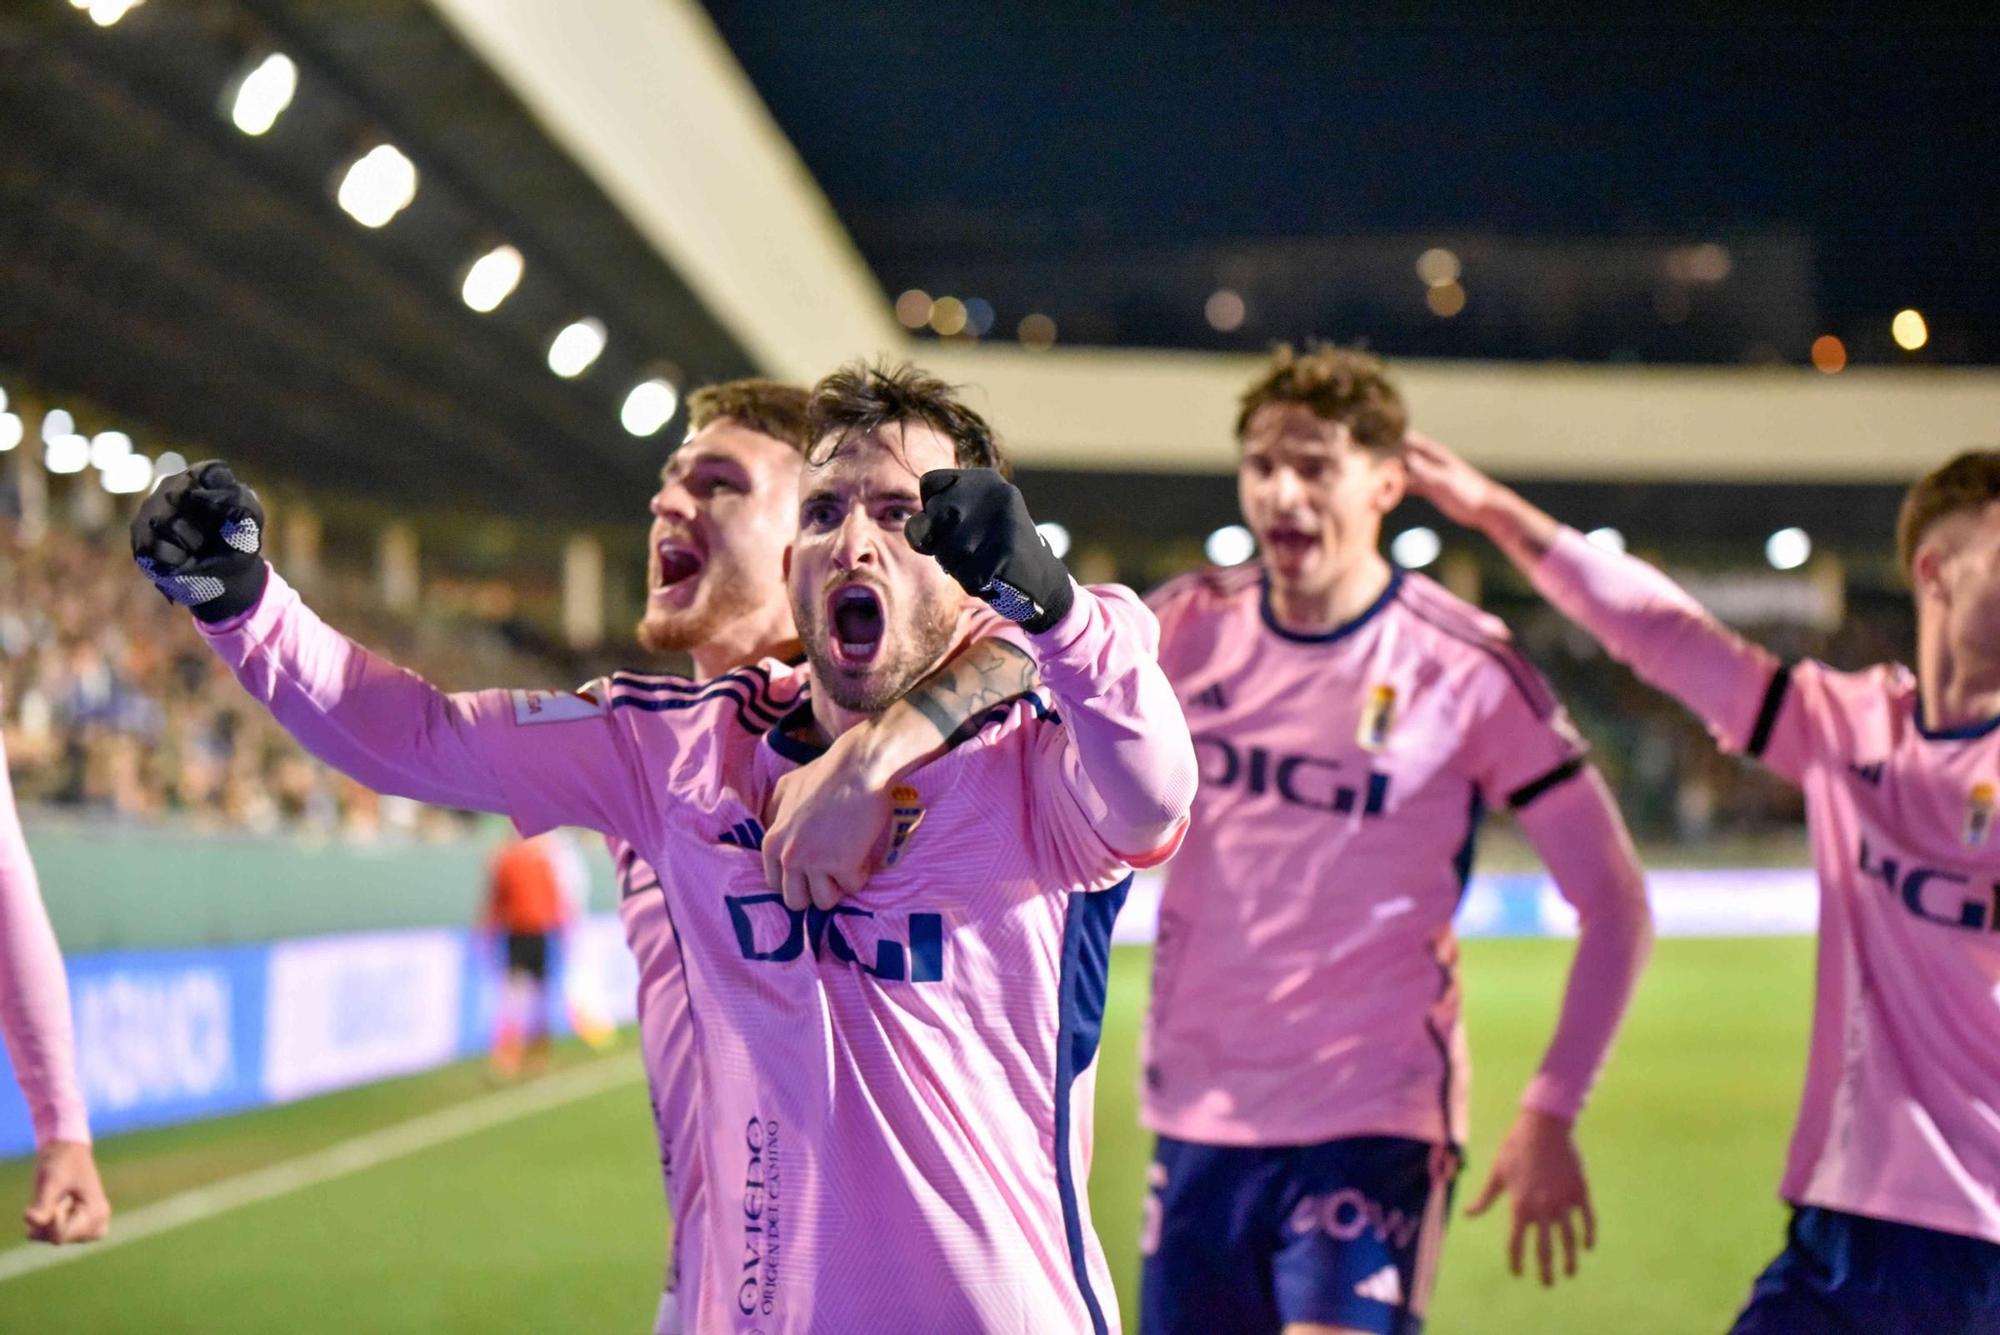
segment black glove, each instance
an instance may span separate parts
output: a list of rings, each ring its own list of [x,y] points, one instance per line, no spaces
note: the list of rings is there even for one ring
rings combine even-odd
[[[1069,573],[1037,531],[1020,491],[993,469],[942,469],[926,472],[920,482],[923,510],[907,522],[906,535],[914,550],[932,556],[967,591],[985,600],[1001,615],[1032,632],[1046,631],[1065,615],[1073,603],[1074,587]]]
[[[129,525],[135,563],[169,601],[188,606],[198,619],[218,623],[254,607],[268,578],[268,568],[260,553],[266,517],[254,492],[237,481],[221,461],[201,462],[161,483],[141,505]]]

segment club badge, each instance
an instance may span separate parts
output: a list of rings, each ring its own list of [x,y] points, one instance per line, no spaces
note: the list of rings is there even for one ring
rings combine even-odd
[[[909,842],[926,815],[926,809],[919,804],[919,793],[913,786],[900,784],[892,789],[892,829],[890,845],[883,860],[884,867],[895,867],[902,858]]]
[[[1969,793],[1964,838],[1966,844],[1976,847],[1986,845],[1992,830],[1996,801],[1996,785],[1989,781],[1982,781],[1974,784]]]
[[[1370,689],[1366,703],[1362,711],[1357,732],[1357,743],[1364,751],[1375,752],[1382,749],[1393,726],[1396,700],[1396,689],[1386,684],[1377,684]]]

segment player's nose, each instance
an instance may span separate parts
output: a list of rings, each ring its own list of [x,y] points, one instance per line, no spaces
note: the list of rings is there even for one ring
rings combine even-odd
[[[851,569],[864,564],[876,564],[878,533],[863,507],[856,506],[847,511],[835,532],[831,553],[837,568]]]
[[[692,516],[694,509],[691,495],[685,486],[677,482],[664,483],[654,494],[649,504],[649,510],[656,519],[684,519]]]

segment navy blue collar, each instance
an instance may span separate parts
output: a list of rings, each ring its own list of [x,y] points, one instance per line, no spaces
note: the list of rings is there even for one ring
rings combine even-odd
[[[1969,740],[1985,736],[2000,727],[2000,715],[1980,721],[1945,729],[1932,729],[1925,724],[1925,710],[1920,692],[1916,698],[1915,723],[1919,735],[1928,740],[1941,741]]]
[[[774,725],[766,735],[766,743],[781,756],[801,765],[810,763],[824,754],[828,747],[795,734],[811,735],[817,726],[812,715],[810,700],[806,699],[798,704]]]
[[[1360,629],[1381,612],[1396,596],[1402,584],[1404,570],[1392,562],[1390,578],[1381,594],[1358,615],[1326,632],[1313,634],[1294,632],[1280,625],[1272,611],[1269,573],[1265,571],[1260,580],[1260,614],[1266,627],[1280,638],[1296,643],[1325,644],[1340,640]]]

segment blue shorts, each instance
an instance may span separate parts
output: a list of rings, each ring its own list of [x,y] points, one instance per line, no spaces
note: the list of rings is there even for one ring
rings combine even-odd
[[[1459,1157],[1443,1146],[1397,1137],[1368,1136],[1295,1147],[1220,1147],[1160,1138],[1150,1170],[1138,1327],[1142,1335],[1275,1335],[1290,1322],[1319,1322],[1387,1335],[1414,1335],[1421,1330]]]
[[[1942,1231],[1809,1206],[1794,1209],[1785,1247],[1756,1280],[1749,1300],[1732,1329],[1732,1335],[1965,1335],[2000,1331],[2000,1244]]]

